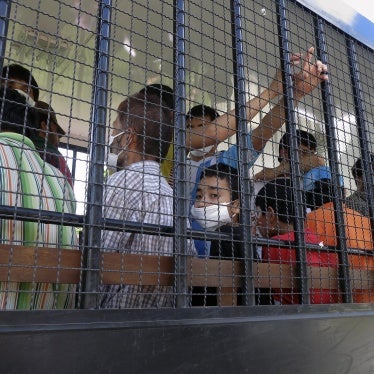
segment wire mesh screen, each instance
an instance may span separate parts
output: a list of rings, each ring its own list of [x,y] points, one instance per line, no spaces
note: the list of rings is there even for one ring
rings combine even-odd
[[[1,192],[0,309],[56,309],[95,308],[99,309],[200,307],[250,305],[360,303],[372,301],[374,191],[373,187],[372,122],[373,51],[294,1],[157,1],[29,1],[10,1],[3,6],[2,65],[0,154]]]

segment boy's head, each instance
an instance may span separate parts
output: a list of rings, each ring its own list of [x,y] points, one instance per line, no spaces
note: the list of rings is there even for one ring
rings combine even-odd
[[[239,181],[237,168],[236,169],[224,164],[220,163],[211,166],[207,168],[202,172],[201,177],[197,191],[196,198],[194,206],[197,208],[202,208],[214,205],[227,205],[231,217],[237,216],[239,213]]]
[[[277,228],[279,227],[279,223],[287,225],[293,225],[295,218],[294,197],[291,183],[291,179],[285,178],[279,178],[265,184],[258,193],[255,199],[257,226],[263,237],[270,237],[278,233]]]
[[[363,174],[363,167],[362,158],[358,158],[352,167],[351,171],[353,176],[354,177],[357,188],[357,190],[363,192],[365,188],[364,189]],[[370,153],[370,161],[373,169],[374,171],[374,154]]]
[[[298,145],[300,151],[305,152],[311,152],[315,153],[317,148],[317,142],[314,136],[310,133],[306,131],[302,130],[296,130]],[[286,133],[282,137],[279,143],[279,154],[278,161],[281,162],[285,159],[288,159],[288,153],[290,146],[291,142],[291,138],[290,134]]]
[[[205,105],[198,105],[190,109],[186,116],[186,126],[192,129],[197,129],[202,127],[206,124],[212,122],[219,117],[219,113],[213,108]],[[191,158],[195,161],[200,161],[206,156],[214,154],[216,151],[216,145],[212,145],[198,149],[191,149],[190,154]]]
[[[19,90],[25,92],[25,94],[29,95],[34,102],[38,101],[39,97],[39,88],[37,83],[35,79],[29,70],[20,65],[16,64],[10,64],[12,65],[5,66],[2,71],[2,85],[8,88]]]

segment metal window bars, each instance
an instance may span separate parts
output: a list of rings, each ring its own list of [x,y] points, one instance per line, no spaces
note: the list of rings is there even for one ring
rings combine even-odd
[[[355,252],[350,249],[342,185],[342,174],[347,187],[350,179],[348,173],[353,154],[362,156],[364,183],[372,224],[373,216],[373,174],[370,155],[372,134],[369,125],[372,114],[364,105],[362,80],[371,76],[362,77],[357,47],[360,43],[333,27],[320,17],[294,1],[252,2],[252,8],[237,0],[198,4],[193,1],[165,1],[153,10],[142,1],[132,2],[126,11],[115,1],[101,0],[94,14],[80,5],[70,6],[60,0],[54,19],[78,32],[84,30],[88,37],[76,36],[75,53],[57,57],[62,65],[72,63],[76,72],[91,67],[93,74],[93,84],[60,71],[56,74],[47,63],[43,65],[37,57],[50,48],[48,59],[54,54],[51,44],[16,40],[17,28],[25,27],[22,13],[38,11],[38,5],[25,6],[15,1],[0,2],[0,9],[3,15],[1,28],[3,65],[14,62],[26,63],[33,72],[41,72],[87,86],[91,92],[91,99],[82,98],[82,105],[91,104],[88,147],[90,154],[86,211],[80,215],[19,207],[0,205],[0,218],[27,222],[52,223],[83,228],[83,248],[84,258],[79,266],[80,276],[80,290],[77,306],[90,309],[99,307],[99,287],[106,282],[104,278],[118,272],[121,285],[127,282],[141,282],[153,273],[157,288],[173,285],[173,303],[178,309],[191,306],[190,290],[204,277],[206,282],[203,292],[204,304],[211,293],[217,292],[234,300],[233,289],[241,295],[243,305],[257,305],[256,292],[266,283],[270,293],[291,293],[299,296],[298,302],[305,304],[313,303],[310,291],[317,282],[319,270],[320,284],[338,282],[342,301],[348,303],[358,300],[355,296],[360,285],[360,275],[352,262]],[[174,175],[173,226],[107,218],[103,216],[103,198],[107,181],[104,172],[108,135],[117,128],[106,125],[112,118],[113,101],[133,93],[146,84],[156,83],[156,77],[174,87]],[[230,241],[234,247],[232,236],[222,233],[189,229],[190,201],[187,191],[188,171],[187,108],[203,102],[216,106],[223,113],[235,104],[237,157],[241,211],[239,244],[243,247],[243,259],[232,262],[232,277],[228,276],[227,264],[218,260],[191,259],[188,253],[188,242],[194,239]],[[290,176],[294,192],[295,218],[295,239],[292,243],[275,241],[259,238],[252,232],[253,200],[255,193],[252,185],[250,145],[247,137],[246,102],[253,93],[252,86],[264,87],[272,75],[271,71],[280,63],[282,67],[286,118],[286,133],[290,134],[289,154]],[[291,54],[295,47],[306,49],[311,43],[316,45],[316,56],[329,66],[330,81],[321,85],[321,94],[314,92],[303,100],[307,121],[310,108],[318,114],[311,120],[315,132],[326,146],[333,190],[334,218],[336,245],[328,250],[305,240],[305,220],[300,144],[297,131],[302,111],[294,105]],[[112,258],[105,253],[107,261],[113,261],[112,273],[102,274],[102,231],[111,231],[173,238],[172,266],[155,250],[154,270],[142,255],[136,268],[127,271],[127,261],[137,261],[132,253]],[[296,274],[286,272],[286,268],[278,267],[279,275],[269,272],[267,280],[261,270],[266,272],[266,264],[255,258],[253,248],[258,246],[295,249]],[[331,256],[337,256],[338,272],[334,278],[332,271],[317,266],[314,270],[308,257],[312,251],[321,258],[330,251]],[[61,93],[50,86],[45,97],[51,97],[57,93],[72,105],[81,98],[73,96],[81,90]],[[353,137],[343,124],[357,122],[357,142],[351,155],[347,147]],[[359,260],[365,273],[371,269],[371,252],[367,251]],[[269,141],[263,154],[268,165],[275,154],[273,141]],[[43,14],[35,17],[34,35],[43,30]],[[68,121],[68,143],[73,144],[76,136],[71,125],[74,115]],[[77,27],[70,18],[63,19],[66,10],[77,13]],[[89,49],[95,59],[80,61],[80,49],[86,53]],[[278,277],[283,285],[271,289],[272,279]],[[135,272],[138,280],[128,280],[126,271]],[[264,118],[261,110],[258,118],[250,122],[253,127]],[[343,53],[333,44],[343,45],[344,40],[346,49]],[[233,84],[231,88],[225,74],[232,74]],[[218,291],[207,290],[217,280]],[[213,270],[225,275],[214,280]],[[224,141],[221,149],[229,148],[233,143]],[[370,239],[366,237],[364,246],[370,248]],[[96,29],[91,27],[94,17],[98,23]],[[350,86],[344,78],[344,73],[351,78]],[[118,52],[119,46],[127,52],[125,56]],[[266,8],[271,15],[270,19],[265,19]],[[15,23],[10,16],[11,10],[15,12]],[[60,43],[70,37],[62,34]],[[340,73],[338,62],[345,66]],[[190,275],[195,265],[197,274]],[[249,33],[254,39],[244,39]],[[19,52],[10,51],[9,45]],[[29,47],[35,51],[24,52]],[[294,23],[298,16],[301,23]],[[172,275],[172,283],[166,274]]]

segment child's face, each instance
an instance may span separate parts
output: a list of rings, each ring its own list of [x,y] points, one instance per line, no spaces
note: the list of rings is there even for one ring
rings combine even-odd
[[[197,190],[195,203],[195,207],[202,207],[209,206],[214,204],[218,204],[227,203],[231,202],[231,193],[227,179],[220,179],[211,175],[210,177],[204,177],[200,182]]]
[[[210,117],[209,116],[205,116],[203,117],[196,117],[192,118],[187,121],[187,127],[192,128],[190,129],[195,129],[200,128],[205,126],[203,125],[210,123],[211,121]]]
[[[260,207],[256,206],[255,223],[256,230],[260,233],[262,237],[266,238],[270,238],[278,233],[277,228],[277,220],[278,222],[277,216],[272,208],[268,208],[265,212]]]
[[[233,202],[232,199],[231,192],[228,180],[218,178],[214,176],[210,176],[202,178],[199,184],[196,195],[195,206],[197,208],[207,207],[212,205],[225,204],[229,203],[228,207],[229,213],[235,223],[238,217],[239,211],[239,199]]]

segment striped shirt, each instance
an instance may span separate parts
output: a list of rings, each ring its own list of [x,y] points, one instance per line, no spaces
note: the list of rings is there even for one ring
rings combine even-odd
[[[55,168],[41,159],[30,139],[16,133],[10,133],[2,132],[0,136],[0,205],[15,207],[15,218],[19,207],[66,213],[75,213],[75,200],[73,192],[65,177]],[[75,286],[31,282],[33,283],[1,282],[0,287],[0,309],[58,309],[74,307]],[[0,224],[1,235],[0,244],[8,244],[32,246],[36,249],[40,247],[73,248],[78,249],[77,235],[74,228],[61,225],[24,221],[1,219]],[[37,254],[35,262],[37,266]]]
[[[105,203],[103,215],[107,218],[125,221],[155,224],[165,226],[173,226],[173,191],[160,172],[160,165],[153,161],[136,162],[123,170],[114,174],[108,179],[104,199]],[[166,286],[136,286],[124,285],[110,285],[101,287],[102,296],[100,304],[102,308],[149,308],[168,307],[173,306],[172,287]],[[103,231],[102,238],[102,250],[127,253],[153,255],[164,255],[171,256],[173,252],[173,238],[160,235],[147,235],[140,232],[135,234],[121,231]],[[188,241],[188,254],[196,254],[192,241]]]

